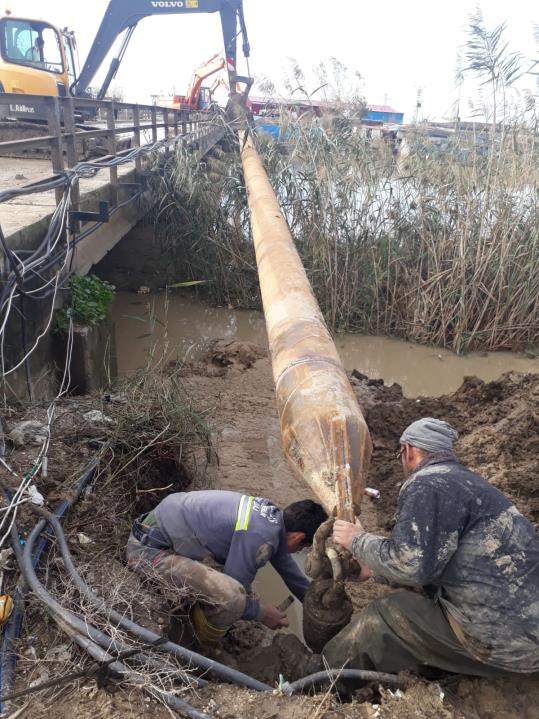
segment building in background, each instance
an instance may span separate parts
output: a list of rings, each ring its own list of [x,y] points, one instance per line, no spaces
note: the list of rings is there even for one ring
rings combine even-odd
[[[403,123],[404,113],[397,111],[391,107],[386,105],[367,105],[367,110],[362,119],[363,123],[377,125],[385,125],[389,124],[394,125],[402,125]]]

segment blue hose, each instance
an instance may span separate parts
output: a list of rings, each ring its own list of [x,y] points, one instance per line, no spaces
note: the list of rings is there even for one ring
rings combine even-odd
[[[0,649],[0,696],[4,696],[12,692],[14,686],[17,661],[16,644],[21,636],[27,588],[22,576],[12,595],[13,605],[13,611],[4,629],[2,643]],[[94,459],[84,471],[74,487],[71,497],[60,502],[53,514],[61,520],[76,501],[93,478],[98,461]],[[33,559],[33,566],[36,567],[50,540],[46,536],[42,536],[37,544]],[[4,703],[0,701],[0,715],[4,712],[6,708]],[[15,549],[16,555],[20,553]]]

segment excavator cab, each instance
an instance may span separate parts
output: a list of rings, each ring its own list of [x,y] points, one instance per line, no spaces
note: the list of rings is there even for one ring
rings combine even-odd
[[[76,47],[74,34],[66,29],[62,31],[46,21],[11,16],[8,14],[0,18],[0,92],[37,95],[45,95],[65,97],[69,94],[69,87],[76,79]],[[21,103],[4,105],[2,115],[30,119],[41,119],[39,108],[27,105],[21,96]]]

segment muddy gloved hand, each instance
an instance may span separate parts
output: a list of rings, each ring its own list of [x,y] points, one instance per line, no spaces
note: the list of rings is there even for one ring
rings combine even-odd
[[[275,606],[271,604],[266,604],[262,606],[262,613],[260,621],[269,628],[274,630],[288,626],[288,620],[285,613]]]

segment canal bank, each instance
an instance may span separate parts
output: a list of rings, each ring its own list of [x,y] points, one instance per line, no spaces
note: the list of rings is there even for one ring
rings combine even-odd
[[[263,312],[213,306],[186,294],[158,292],[146,294],[118,291],[111,311],[115,326],[118,368],[120,374],[130,374],[144,366],[151,350],[157,357],[165,353],[168,361],[195,361],[201,359],[214,340],[219,339],[230,341],[252,342],[263,347],[268,346]],[[355,369],[373,379],[383,379],[386,384],[397,383],[402,386],[405,397],[429,396],[433,397],[455,391],[466,376],[475,376],[485,381],[495,380],[507,371],[539,372],[539,359],[519,353],[505,352],[473,353],[461,356],[440,348],[423,346],[393,338],[339,333],[334,339],[344,367],[350,372]]]

